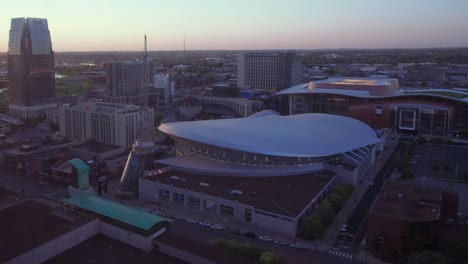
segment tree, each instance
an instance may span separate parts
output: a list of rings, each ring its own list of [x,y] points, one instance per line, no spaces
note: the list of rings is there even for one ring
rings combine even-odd
[[[49,123],[49,128],[53,131],[55,132],[59,130],[59,126],[57,124],[53,123],[51,123],[50,125]]]
[[[221,238],[214,238],[213,240],[212,238],[211,244],[213,247],[220,248],[227,248],[228,244],[229,243],[225,240]]]
[[[449,239],[445,239],[440,242],[440,252],[454,260],[454,261],[461,262],[468,259],[468,255],[467,248],[466,244],[462,241],[458,239],[454,238],[447,238]]]
[[[320,219],[316,214],[313,214],[305,218],[305,220],[303,224],[303,228],[300,236],[304,239],[311,240],[318,239],[323,232],[324,231],[324,227]]]
[[[321,204],[321,205],[317,207],[317,215],[319,216],[321,223],[325,226],[327,226],[332,222],[335,215],[335,213],[331,206],[329,202],[325,201]]]
[[[420,261],[419,262],[419,263],[430,264],[441,264],[445,263],[445,258],[440,254],[432,251],[426,250],[425,250],[419,254],[418,255]]]
[[[260,258],[260,262],[263,264],[283,264],[284,262],[284,260],[274,252],[273,251],[269,251],[261,254]]]
[[[155,126],[159,126],[159,125],[162,120],[163,116],[162,112],[158,111],[154,112],[154,124]]]
[[[344,198],[338,194],[332,193],[330,194],[329,194],[326,200],[329,202],[332,208],[335,212],[337,212],[341,209],[345,202]]]

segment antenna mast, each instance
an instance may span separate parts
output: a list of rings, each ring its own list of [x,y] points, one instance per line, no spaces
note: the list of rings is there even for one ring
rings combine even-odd
[[[149,82],[149,67],[148,62],[147,43],[147,37],[145,33],[144,38],[144,47],[143,66],[144,73],[143,92],[143,98],[144,102],[143,104],[145,109],[149,108],[148,107],[148,98],[149,90],[148,92],[149,86],[148,88]]]
[[[152,135],[151,134],[152,129],[149,126],[151,117],[149,113],[149,108],[148,104],[149,98],[149,65],[148,61],[147,42],[147,37],[145,33],[144,39],[144,43],[143,66],[143,86],[140,95],[141,100],[140,101],[140,116],[142,119],[142,123],[137,135],[137,141],[151,142]]]

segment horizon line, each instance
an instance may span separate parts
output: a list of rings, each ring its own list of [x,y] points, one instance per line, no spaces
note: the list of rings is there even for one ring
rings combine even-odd
[[[335,50],[416,50],[439,49],[468,49],[468,46],[447,46],[445,47],[429,47],[407,48],[403,47],[395,48],[283,48],[261,49],[201,49],[185,50],[186,52],[189,51],[306,51]],[[54,53],[69,53],[92,52],[143,52],[143,50],[88,50],[78,51],[74,50],[56,51],[53,50]],[[148,50],[148,52],[176,52],[174,51],[184,52],[184,49],[177,49],[171,50]],[[8,51],[0,51],[0,53],[8,53]]]

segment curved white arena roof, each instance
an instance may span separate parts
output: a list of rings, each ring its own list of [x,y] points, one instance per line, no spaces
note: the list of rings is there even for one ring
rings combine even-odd
[[[232,119],[210,120],[183,122],[165,123],[159,126],[160,130],[168,135],[214,146],[246,152],[285,157],[320,157],[338,154],[378,143],[380,140],[369,126],[362,122],[348,117],[335,115],[314,113],[310,114],[302,114],[287,116],[279,116],[270,111],[270,115],[259,115],[252,117]]]

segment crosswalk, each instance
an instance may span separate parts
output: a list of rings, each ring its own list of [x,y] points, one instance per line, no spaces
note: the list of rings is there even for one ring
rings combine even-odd
[[[352,254],[337,250],[331,249],[328,252],[329,254],[348,259],[352,259],[353,257],[353,255]]]

